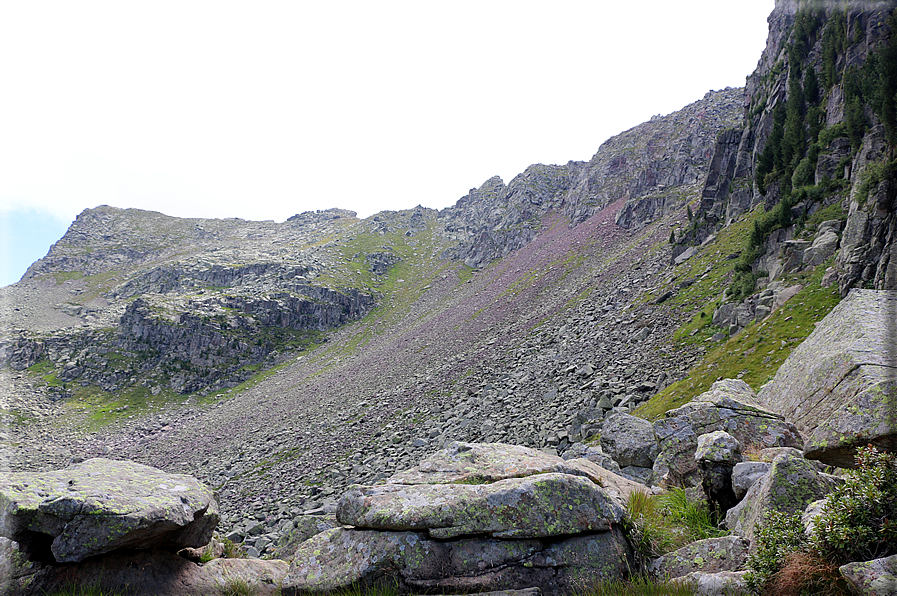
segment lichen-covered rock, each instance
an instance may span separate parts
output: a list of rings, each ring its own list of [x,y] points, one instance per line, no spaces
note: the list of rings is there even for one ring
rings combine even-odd
[[[19,544],[6,538],[0,537],[0,594],[21,594],[26,587],[35,583],[35,578],[39,578],[42,574],[44,567],[41,563],[30,561],[26,553],[22,551]]]
[[[581,443],[575,443],[568,448],[562,455],[562,459],[566,460],[581,459],[585,459],[590,461],[607,470],[616,474],[620,474],[620,467],[614,459],[603,452],[600,446],[588,445]]]
[[[685,584],[691,587],[693,596],[746,596],[752,593],[748,588],[745,576],[748,571],[722,571],[717,573],[694,572],[680,578],[672,580],[673,583]]]
[[[728,528],[733,534],[746,537],[753,542],[755,535],[755,525],[759,522],[763,522],[767,512],[773,510],[788,514],[803,512],[808,505],[829,493],[836,484],[834,477],[819,473],[809,461],[784,452],[775,458],[768,473],[752,486],[740,503],[728,511],[725,521]]]
[[[116,552],[91,558],[76,565],[49,567],[23,591],[14,593],[18,596],[42,596],[46,594],[61,593],[72,586],[91,586],[105,594],[127,594],[133,596],[169,596],[230,594],[246,587],[256,596],[273,596],[280,593],[278,588],[289,568],[289,564],[283,560],[241,559],[215,559],[203,565],[199,565],[173,553],[160,550],[151,550],[140,552]]]
[[[336,517],[340,523],[361,528],[402,531],[427,531],[431,537],[442,539],[481,534],[497,538],[537,538],[609,530],[624,518],[624,509],[597,485],[587,478],[565,474],[549,473],[476,485],[461,484],[353,486],[340,499]]]
[[[897,291],[852,290],[817,326],[807,339],[790,354],[770,383],[765,386],[759,397],[762,402],[792,421],[806,438],[806,457],[841,467],[852,467],[855,448],[870,443],[887,450],[897,450],[897,422],[894,409],[897,402],[897,377],[892,373],[897,367],[897,335],[893,331],[897,313]]]
[[[697,485],[700,481],[697,465],[694,458],[698,437],[703,434],[721,430],[730,434],[743,445],[756,444],[768,447],[781,446],[803,448],[803,442],[797,428],[782,416],[760,406],[757,402],[756,395],[747,384],[740,380],[726,379],[713,384],[710,390],[698,396],[691,402],[679,408],[667,412],[664,418],[654,423],[654,430],[659,442],[661,450],[654,464],[655,481],[676,485]]]
[[[653,560],[650,564],[648,570],[657,578],[671,578],[682,577],[693,572],[716,573],[722,571],[735,571],[741,568],[747,559],[749,543],[744,537],[730,536],[700,540]]]
[[[486,590],[511,590],[539,586],[544,594],[569,593],[582,583],[625,578],[633,562],[630,548],[619,527],[607,532],[574,537],[559,541],[524,540],[465,539],[454,541],[429,540],[425,534],[412,532],[385,532],[336,528],[317,535],[300,545],[282,586],[284,595],[314,592],[328,592],[354,585],[364,587],[382,583],[410,590],[475,592]]]
[[[843,565],[839,569],[840,573],[848,582],[853,592],[862,596],[891,596],[897,593],[897,554],[887,557],[865,562],[854,562]]]
[[[0,535],[17,541],[34,540],[37,534],[52,538],[51,550],[57,562],[78,562],[88,557],[123,548],[161,548],[177,550],[182,548],[202,546],[209,541],[218,522],[218,506],[211,490],[190,476],[169,473],[136,463],[97,458],[85,461],[62,470],[40,473],[13,473],[0,476]]]
[[[732,484],[735,495],[739,500],[743,498],[752,485],[768,472],[770,467],[770,462],[759,462],[749,461],[736,463],[732,472]]]
[[[577,469],[582,471],[584,475],[600,486],[606,494],[616,499],[619,504],[625,507],[632,492],[651,492],[651,490],[643,484],[639,483],[612,471],[605,469],[589,460],[583,459],[572,459],[567,462]]]
[[[606,417],[602,426],[600,439],[602,450],[613,458],[622,469],[628,466],[651,467],[659,451],[652,424],[646,420],[624,413],[615,412]]]
[[[386,483],[397,484],[446,484],[464,482],[494,482],[500,480],[554,472],[575,475],[584,475],[560,457],[522,446],[497,443],[466,443],[457,441],[423,460],[417,466],[396,474],[388,479]]]
[[[705,461],[717,463],[725,463],[733,466],[737,463],[741,461],[741,455],[739,442],[731,435],[724,431],[714,431],[699,436],[694,457],[696,462]]]

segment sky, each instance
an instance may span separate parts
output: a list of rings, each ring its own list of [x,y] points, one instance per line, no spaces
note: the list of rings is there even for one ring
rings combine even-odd
[[[625,2],[567,0],[343,1],[200,1],[108,2],[35,1],[1,3],[0,14],[0,212],[0,286],[17,281],[30,263],[42,257],[80,211],[100,205],[156,210],[172,216],[282,220],[303,211],[341,207],[366,217],[382,210],[448,206],[495,174],[507,182],[531,164],[589,160],[603,141],[658,114],[668,114],[702,98],[707,91],[742,86],[762,54],[774,1],[656,0]]]

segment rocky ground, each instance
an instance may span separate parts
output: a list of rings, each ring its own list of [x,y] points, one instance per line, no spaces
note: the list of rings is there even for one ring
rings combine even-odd
[[[644,299],[644,291],[668,287],[676,275],[666,242],[672,218],[637,232],[613,226],[619,201],[573,229],[558,224],[541,240],[462,282],[455,268],[433,280],[408,313],[396,320],[373,318],[335,332],[329,342],[252,388],[228,394],[211,406],[190,398],[147,416],[126,417],[118,424],[86,436],[59,422],[85,414],[39,394],[17,393],[21,409],[30,411],[39,403],[48,413],[38,421],[17,427],[16,442],[34,447],[14,449],[10,466],[15,469],[46,469],[66,463],[70,452],[76,457],[102,456],[129,459],[196,476],[220,490],[224,532],[261,524],[268,542],[276,542],[276,531],[304,511],[331,510],[338,495],[352,482],[370,483],[409,466],[452,440],[503,442],[560,451],[592,434],[608,409],[627,410],[688,371],[700,352],[671,349],[670,335],[686,315]],[[27,373],[7,372],[18,377],[6,387],[26,388]],[[572,264],[562,260],[575,248],[582,259]],[[365,349],[344,349],[362,337]]]

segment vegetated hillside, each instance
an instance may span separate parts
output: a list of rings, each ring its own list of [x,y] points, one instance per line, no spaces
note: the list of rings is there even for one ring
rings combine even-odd
[[[779,2],[770,19],[769,44],[746,89],[715,92],[676,113],[647,122],[604,143],[589,163],[531,167],[507,184],[494,177],[443,212],[421,208],[359,220],[344,211],[309,212],[284,223],[177,219],[151,213],[100,208],[83,212],[66,236],[14,286],[3,289],[14,329],[2,339],[5,433],[0,437],[11,468],[43,468],[100,453],[194,474],[220,490],[226,528],[258,515],[269,529],[302,510],[329,504],[351,482],[370,482],[408,466],[450,440],[497,441],[558,449],[589,438],[606,412],[614,407],[652,417],[695,396],[720,377],[742,377],[757,389],[852,285],[894,288],[894,167],[887,98],[893,61],[889,19],[894,3],[879,3],[872,9],[816,9],[817,3]]]

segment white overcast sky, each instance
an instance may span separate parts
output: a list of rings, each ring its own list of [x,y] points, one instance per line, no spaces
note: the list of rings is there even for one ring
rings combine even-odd
[[[301,211],[338,207],[356,210],[362,218],[384,209],[446,207],[496,173],[507,182],[530,164],[588,160],[604,140],[659,113],[667,114],[701,98],[708,90],[742,85],[760,57],[774,0],[510,1],[254,1],[28,1],[1,3],[0,22],[0,214],[8,228],[24,209],[67,223],[84,209],[103,204],[156,210],[175,216],[282,220]]]

